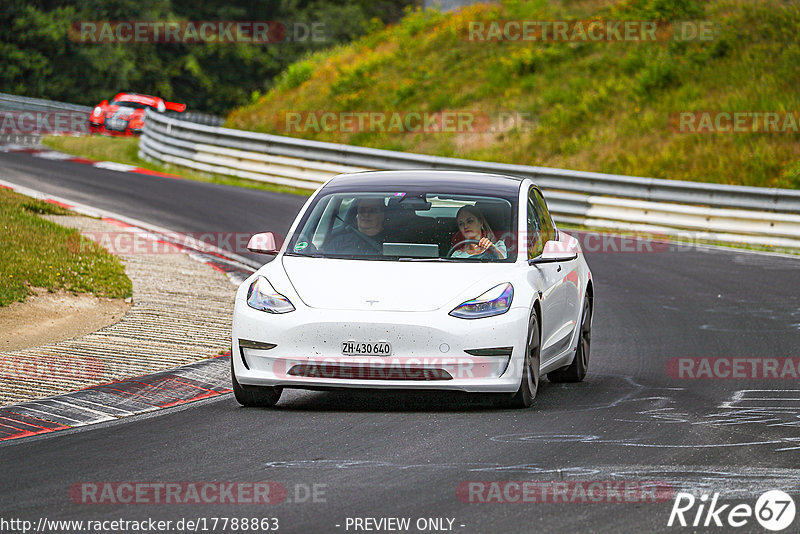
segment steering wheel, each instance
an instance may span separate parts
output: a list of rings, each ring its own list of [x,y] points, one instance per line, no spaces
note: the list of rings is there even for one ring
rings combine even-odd
[[[447,253],[447,257],[450,257],[454,251],[461,247],[461,245],[475,243],[475,244],[479,243],[479,240],[465,239],[455,244]],[[475,254],[474,256],[479,256],[491,251],[492,255],[496,255],[496,253],[493,248],[494,247],[489,247],[484,251],[479,254]]]

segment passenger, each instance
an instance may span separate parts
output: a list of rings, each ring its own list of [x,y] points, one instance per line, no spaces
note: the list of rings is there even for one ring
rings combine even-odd
[[[383,200],[378,198],[366,198],[357,201],[357,229],[347,225],[343,233],[333,238],[331,242],[324,247],[328,253],[337,254],[382,254],[384,241],[386,237],[384,228],[385,210]]]
[[[459,232],[454,239],[457,240],[454,251],[449,256],[453,258],[469,258],[496,257],[500,259],[507,259],[507,248],[503,240],[497,240],[486,219],[479,209],[472,206],[464,206],[459,209],[456,217],[459,228]]]

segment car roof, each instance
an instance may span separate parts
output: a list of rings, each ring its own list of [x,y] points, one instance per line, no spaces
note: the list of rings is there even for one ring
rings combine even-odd
[[[344,190],[387,191],[398,189],[424,189],[430,191],[438,189],[443,191],[486,192],[492,192],[504,195],[516,195],[524,178],[497,174],[482,173],[470,171],[423,169],[418,170],[370,171],[339,175],[333,178],[325,185],[324,189]]]

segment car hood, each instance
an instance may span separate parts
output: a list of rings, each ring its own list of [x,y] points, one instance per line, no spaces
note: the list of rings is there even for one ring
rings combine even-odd
[[[389,311],[432,311],[440,308],[473,286],[475,295],[468,293],[464,300],[475,297],[494,286],[491,282],[500,271],[508,269],[508,264],[474,263],[405,262],[331,259],[284,256],[282,261],[286,273],[295,290],[304,303],[312,308],[346,310]]]
[[[112,105],[105,107],[105,114],[109,117],[115,116],[117,118],[128,118],[132,117],[136,115],[144,115],[144,110],[131,107],[123,105],[121,106],[117,105],[111,106]]]

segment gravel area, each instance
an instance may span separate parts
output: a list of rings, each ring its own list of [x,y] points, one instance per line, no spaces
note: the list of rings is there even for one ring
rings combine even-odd
[[[163,247],[155,247],[160,253],[119,254],[133,285],[133,305],[120,321],[97,331],[71,339],[20,350],[0,352],[0,406],[51,396],[91,386],[164,370],[214,356],[229,349],[233,304],[236,288],[226,275],[184,253],[163,253]],[[61,225],[79,229],[82,233],[111,232],[115,234],[132,231],[101,220],[79,216],[48,216],[47,218]]]

